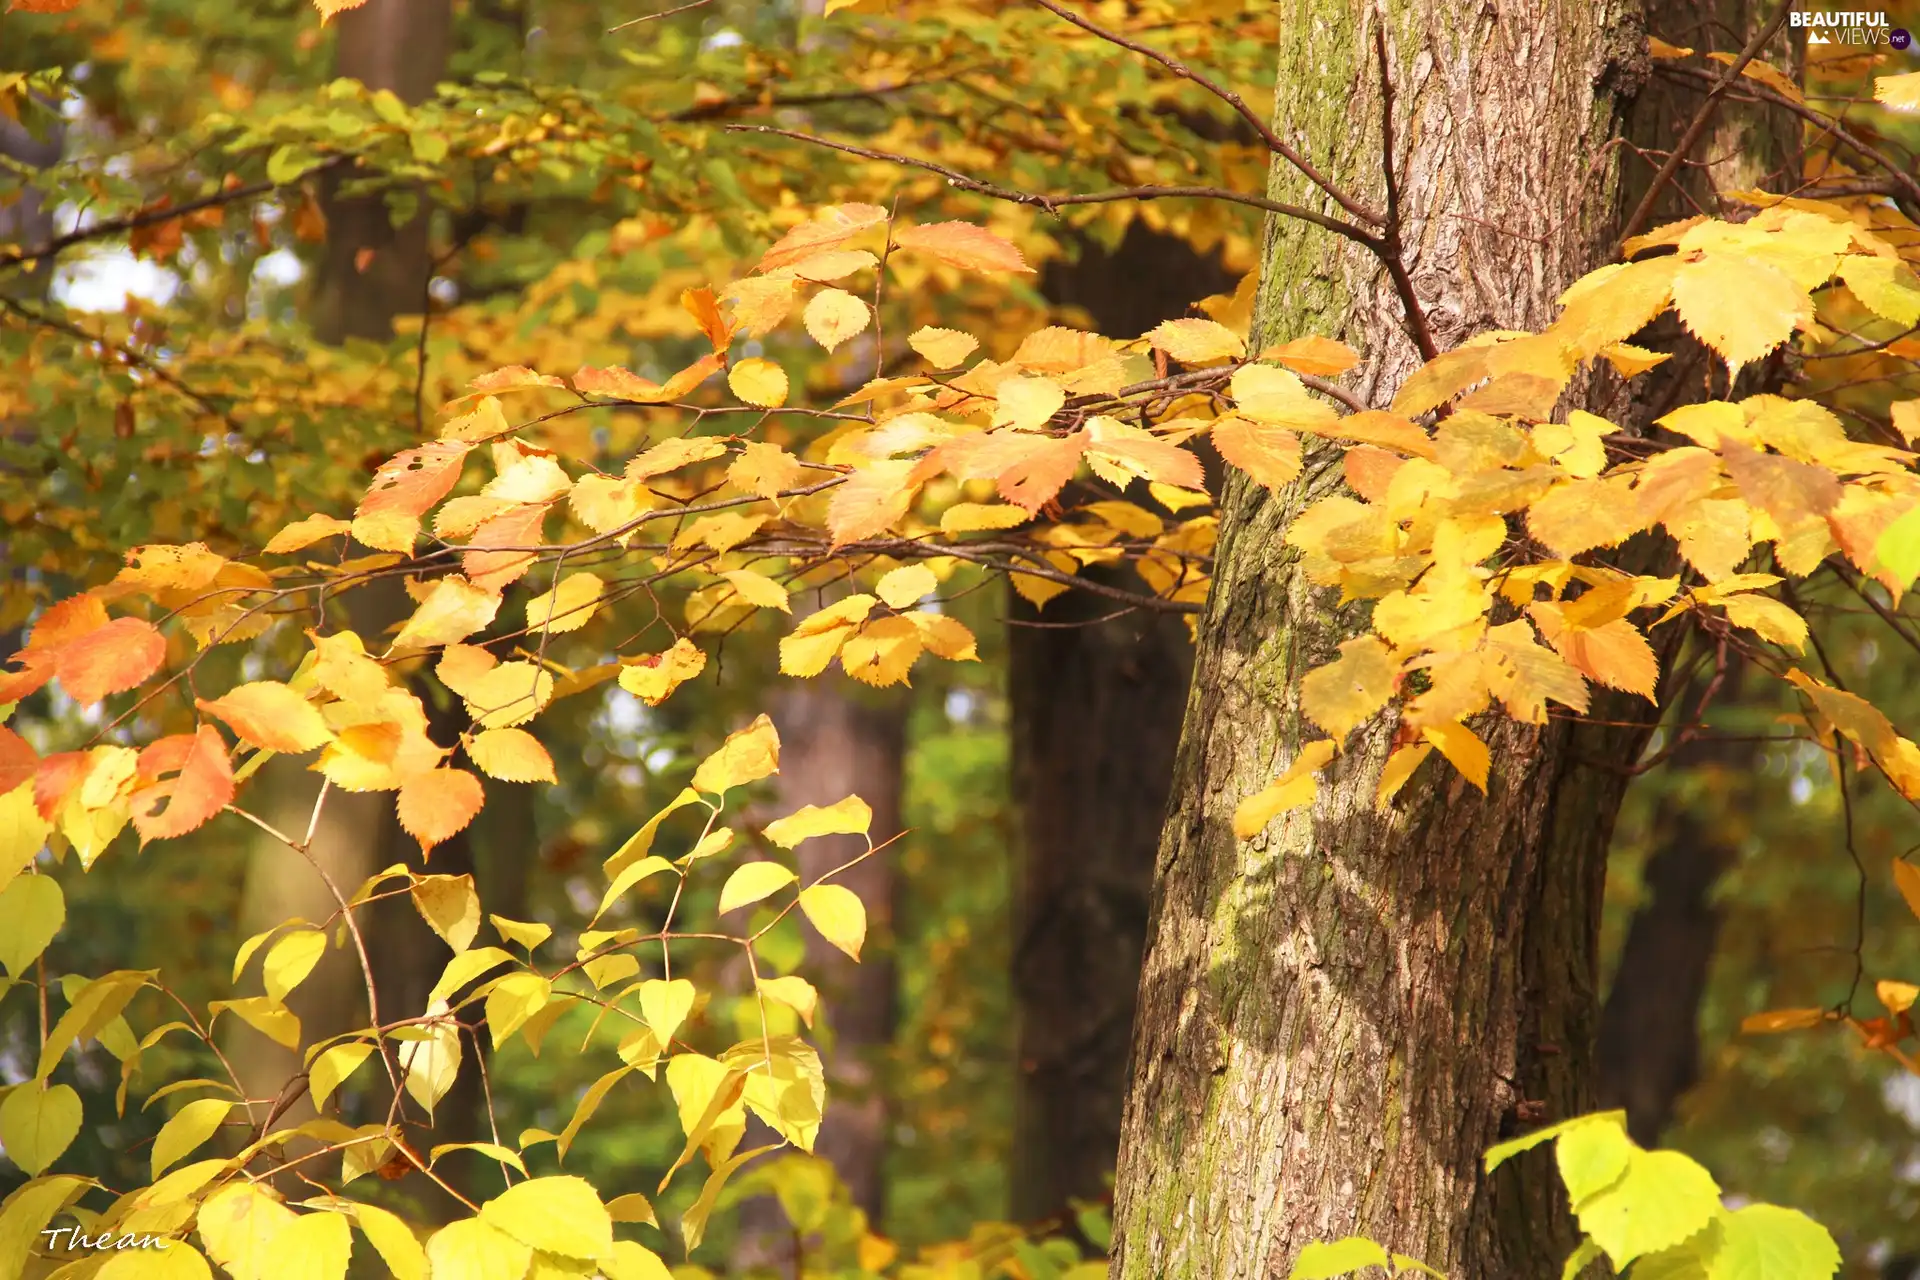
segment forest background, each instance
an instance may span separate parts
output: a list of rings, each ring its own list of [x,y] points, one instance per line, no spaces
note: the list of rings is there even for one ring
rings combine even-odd
[[[0,339],[6,655],[51,602],[113,577],[123,548],[162,541],[254,546],[296,518],[351,509],[378,466],[491,369],[620,365],[661,380],[704,350],[700,308],[682,303],[828,203],[868,200],[926,223],[958,218],[993,228],[1034,271],[956,274],[907,299],[876,298],[883,325],[1017,336],[1056,322],[1131,338],[1184,315],[1247,331],[1261,239],[1260,209],[1203,199],[1033,209],[873,153],[916,155],[1022,193],[1154,182],[1264,190],[1267,150],[1216,97],[1039,6],[709,3],[640,15],[621,5],[372,1],[323,27],[304,3],[233,8],[181,0],[107,9],[40,2],[0,16]],[[656,708],[605,677],[542,717],[557,786],[488,785],[487,818],[435,848],[426,871],[475,875],[492,913],[556,925],[600,901],[600,858],[679,792],[692,765],[759,709],[770,709],[787,753],[764,813],[865,796],[878,840],[903,832],[856,884],[873,922],[858,971],[795,927],[782,945],[825,969],[823,1016],[839,1114],[821,1139],[845,1186],[788,1171],[787,1208],[905,1255],[962,1240],[953,1258],[1000,1249],[1005,1221],[1100,1252],[1150,885],[1190,662],[1186,622],[1030,577],[1006,584],[963,568],[942,597],[977,639],[979,661],[916,665],[910,687],[779,677],[772,634],[731,634],[700,675]],[[1743,1035],[1753,1014],[1839,1005],[1862,975],[1920,975],[1920,934],[1889,868],[1913,846],[1911,811],[1885,791],[1846,795],[1825,752],[1775,731],[1797,704],[1775,686],[1735,678],[1708,734],[1632,784],[1607,864],[1602,1100],[1628,1109],[1635,1137],[1688,1151],[1732,1194],[1800,1207],[1830,1227],[1857,1273],[1900,1276],[1920,1249],[1920,1082],[1883,1051],[1896,1026]],[[127,836],[108,876],[57,867],[68,925],[45,954],[43,976],[164,967],[190,1004],[229,995],[236,949],[310,893],[243,823],[229,819],[136,856]],[[160,1081],[212,1074],[204,1050],[144,1053],[123,1115],[114,1112],[121,1057],[106,1037],[73,1062],[88,1110],[61,1170],[138,1186],[171,1103],[141,1107]],[[1103,5],[1100,14],[1236,88],[1265,119],[1281,22],[1268,4]],[[1816,106],[1911,163],[1920,123],[1873,101],[1874,76],[1911,68],[1899,54],[1805,46],[1783,33],[1753,84]],[[445,1098],[461,1138],[563,1127],[601,1072],[587,1057],[511,1042],[491,1053],[485,1090]],[[683,1123],[649,1091],[613,1089],[567,1153],[566,1168],[601,1187],[648,1186],[675,1160]],[[1835,669],[1898,724],[1920,722],[1914,661],[1860,604],[1810,614]],[[1808,365],[1811,391],[1874,413],[1914,395],[1912,338],[1864,325],[1878,360]],[[839,347],[769,344],[792,380],[834,400],[893,368],[864,335]],[[782,1266],[789,1232],[761,1206],[719,1216],[694,1261]],[[0,1083],[29,1079],[47,1014],[15,972],[0,1002]],[[1707,9],[1656,34],[1711,71],[1741,49],[1756,22]],[[7,723],[42,749],[94,713],[51,688],[24,699]],[[430,936],[400,911],[386,963],[394,985],[423,994],[440,968]],[[747,1032],[755,1010],[740,974],[716,967],[704,1019]],[[403,185],[398,209],[343,187],[336,156],[361,153]],[[391,821],[364,815],[340,840],[389,850],[366,870],[421,855]],[[302,1015],[348,998],[355,975],[324,964],[298,993]],[[553,447],[584,457],[610,452],[604,426],[556,423]],[[431,1215],[434,1193],[406,1174],[394,1193]],[[556,1047],[594,1020],[583,1007],[551,1029]],[[233,1057],[261,1052],[252,1029],[227,1028]],[[657,1205],[678,1218],[698,1188],[677,1185]],[[769,1183],[746,1179],[722,1199],[730,1207]],[[25,1175],[0,1163],[0,1194]]]

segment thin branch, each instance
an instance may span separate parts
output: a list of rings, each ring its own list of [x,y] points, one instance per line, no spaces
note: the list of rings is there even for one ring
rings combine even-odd
[[[1753,36],[1712,88],[1628,219],[1617,241],[1623,244],[1638,234],[1651,217],[1661,191],[1677,172],[1691,149],[1706,129],[1721,99],[1764,45],[1770,41],[1786,22],[1795,0],[1783,0],[1772,19]]]
[[[606,33],[611,34],[633,26],[668,17],[704,6],[713,0],[690,0],[690,2],[662,11],[641,16],[608,28]]]
[[[1385,266],[1401,303],[1409,332],[1424,360],[1431,361],[1440,354],[1407,269],[1401,233],[1402,228],[1400,189],[1395,165],[1393,123],[1394,98],[1383,21],[1375,21],[1374,40],[1382,97],[1381,110],[1382,156],[1387,205],[1385,222],[1375,251]]]
[[[1197,85],[1231,107],[1261,138],[1269,149],[1284,158],[1312,183],[1354,217],[1367,224],[1381,226],[1386,221],[1380,213],[1369,208],[1334,184],[1258,117],[1238,94],[1222,86],[1161,51],[1135,41],[1086,19],[1053,0],[1034,0],[1040,5],[1064,20],[1101,39],[1155,61],[1177,76]]]
[[[101,335],[95,334],[65,319],[36,311],[0,294],[0,309],[30,324],[56,331],[85,344],[100,346],[116,355],[129,367],[137,369],[175,391],[201,408],[205,413],[218,418],[233,432],[239,433],[241,428],[230,412],[174,374],[163,365],[129,346],[117,343]]]
[[[352,155],[342,154],[324,161],[288,182],[263,181],[222,191],[161,209],[154,209],[76,229],[32,249],[0,253],[0,269],[29,266],[43,259],[52,257],[74,245],[176,220],[205,209],[250,199],[294,186],[355,159]]]
[[[1054,195],[1026,192],[989,183],[939,164],[903,154],[877,151],[801,132],[762,125],[733,124],[725,127],[729,132],[751,132],[779,136],[876,161],[921,169],[943,177],[954,187],[996,199],[1053,212],[1065,206],[1167,198],[1200,198],[1237,203],[1306,221],[1377,250],[1378,240],[1364,229],[1349,222],[1299,206],[1216,187],[1146,185],[1100,192]]]

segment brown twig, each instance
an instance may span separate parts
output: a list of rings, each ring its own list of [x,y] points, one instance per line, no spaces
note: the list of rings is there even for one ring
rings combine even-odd
[[[934,162],[902,154],[872,150],[806,133],[769,126],[736,124],[725,126],[729,132],[752,132],[778,136],[885,163],[896,164],[935,173],[959,189],[1053,213],[1060,207],[1134,200],[1173,198],[1212,199],[1236,203],[1307,221],[1378,251],[1378,239],[1361,227],[1311,209],[1217,187],[1144,185],[1100,192],[1054,195],[1026,192],[989,183]]]
[[[1231,107],[1259,136],[1270,150],[1284,158],[1312,183],[1354,218],[1374,226],[1383,226],[1386,220],[1379,212],[1369,208],[1332,182],[1258,117],[1238,94],[1202,75],[1165,53],[1096,24],[1053,0],[1034,1],[1062,19],[1103,40],[1157,62],[1175,75],[1200,87]]]
[[[1440,354],[1406,266],[1402,239],[1401,200],[1395,164],[1393,124],[1394,96],[1383,22],[1377,21],[1374,28],[1374,42],[1381,88],[1382,159],[1387,205],[1385,220],[1374,251],[1385,266],[1402,305],[1407,328],[1424,360],[1431,361]]]

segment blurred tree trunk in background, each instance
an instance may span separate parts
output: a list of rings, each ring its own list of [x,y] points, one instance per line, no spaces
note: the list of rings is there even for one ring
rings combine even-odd
[[[1737,860],[1742,821],[1726,822],[1724,814],[1741,811],[1762,756],[1761,743],[1693,742],[1679,749],[1666,770],[1642,784],[1661,788],[1653,819],[1653,848],[1642,873],[1646,897],[1629,924],[1602,1013],[1596,1062],[1596,1096],[1602,1106],[1626,1108],[1634,1139],[1653,1146],[1671,1119],[1680,1096],[1699,1080],[1698,1019],[1721,921],[1711,896],[1721,874]],[[1693,150],[1700,163],[1683,167],[1656,206],[1653,227],[1701,212],[1737,216],[1742,206],[1723,193],[1741,190],[1789,191],[1798,185],[1803,152],[1801,122],[1790,112],[1762,104],[1727,101],[1718,108],[1709,131]],[[1622,183],[1626,207],[1636,206],[1658,164],[1702,106],[1705,88],[1655,77],[1636,99],[1627,129],[1649,158],[1629,162]],[[1648,30],[1675,45],[1735,54],[1772,15],[1773,5],[1755,0],[1720,0],[1704,5],[1663,0],[1649,7]],[[1654,414],[1678,373],[1656,370],[1644,383],[1639,403]],[[1800,48],[1781,38],[1768,49],[1768,60],[1800,80]],[[1739,701],[1740,673],[1737,655],[1716,701],[1722,710]],[[1710,773],[1709,785],[1687,785],[1681,771]],[[1749,392],[1773,389],[1750,380]],[[1776,363],[1760,376],[1777,375]]]
[[[328,789],[309,852],[340,892],[349,895],[371,873],[396,862],[437,874],[475,874],[486,910],[513,917],[525,899],[526,863],[533,855],[532,788],[488,781],[484,841],[470,828],[435,848],[430,864],[398,823],[393,792],[354,794]],[[314,332],[326,343],[391,340],[396,316],[424,313],[433,266],[426,215],[394,227],[385,198],[339,195],[343,175],[330,175],[322,198],[328,227],[311,303]],[[449,0],[372,0],[337,18],[336,73],[417,103],[429,96],[445,70],[453,30]],[[357,912],[366,933],[382,1022],[419,1015],[449,953],[402,894]],[[331,892],[298,853],[262,836],[251,861],[240,930],[248,935],[291,917],[321,921],[337,909]],[[310,1042],[363,1025],[368,1015],[363,977],[351,949],[332,952],[290,1000]],[[281,831],[299,840],[320,797],[320,779],[298,763],[278,759],[265,767],[254,791],[261,815]],[[462,1141],[488,1136],[477,1043],[464,1040],[462,1071],[434,1111],[432,1142]],[[383,578],[349,593],[343,602],[347,621],[378,654],[383,634],[413,608],[398,578]],[[249,1030],[233,1032],[232,1054],[251,1096],[270,1097],[301,1069],[297,1058]],[[449,747],[466,726],[466,713],[457,703],[442,708],[423,695],[433,741]],[[402,1184],[431,1213],[450,1214],[456,1203],[415,1175]],[[492,1174],[476,1161],[453,1166],[484,1184]],[[476,867],[476,844],[485,844],[490,857]]]
[[[897,845],[836,876],[834,881],[857,893],[868,910],[868,934],[858,964],[807,929],[804,973],[822,992],[823,1058],[831,1101],[814,1152],[829,1161],[877,1230],[884,1207],[883,1170],[890,1124],[883,1070],[896,1023],[896,980],[891,931]],[[908,702],[906,689],[870,690],[839,674],[802,681],[787,681],[774,700],[773,718],[781,738],[781,767],[776,779],[777,814],[858,795],[872,807],[871,839],[876,846],[901,833]],[[794,853],[803,884],[858,857],[867,847],[859,836],[826,836],[802,842]],[[759,1202],[743,1223],[753,1234],[770,1232],[771,1200]]]
[[[1063,1213],[1072,1199],[1103,1199],[1117,1156],[1129,1041],[1158,842],[1192,667],[1192,641],[1182,616],[1140,611],[1113,616],[1123,605],[1084,592],[1066,592],[1038,611],[1009,589],[1011,768],[1020,840],[1016,885],[1013,970],[1018,1042],[1011,1216],[1026,1223]],[[1135,219],[1112,252],[1087,242],[1077,262],[1049,261],[1041,290],[1055,306],[1081,308],[1099,333],[1128,339],[1190,311],[1192,303],[1235,287],[1220,259]],[[1083,576],[1131,590],[1148,590],[1130,570],[1091,568]]]

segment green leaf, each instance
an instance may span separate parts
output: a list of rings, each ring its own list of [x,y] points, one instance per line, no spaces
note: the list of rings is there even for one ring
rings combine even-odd
[[[0,965],[13,979],[19,979],[44,950],[63,925],[66,917],[64,896],[57,881],[49,876],[35,875],[17,878],[0,893]]]
[[[286,144],[277,148],[270,157],[267,164],[267,175],[270,181],[278,185],[286,185],[299,180],[309,167],[310,159],[308,153],[294,144]]]
[[[563,1175],[529,1180],[516,1185],[481,1207],[481,1220],[532,1248],[576,1258],[597,1258],[612,1248],[612,1220],[593,1187],[582,1178]]]
[[[1389,1268],[1390,1262],[1388,1252],[1377,1243],[1364,1237],[1352,1236],[1336,1241],[1310,1243],[1302,1249],[1289,1274],[1288,1280],[1327,1280],[1369,1267]]]
[[[206,1098],[188,1102],[164,1124],[154,1139],[151,1155],[151,1176],[157,1180],[169,1168],[209,1139],[219,1128],[236,1104],[228,1099]]]
[[[1709,1224],[1720,1210],[1719,1187],[1704,1168],[1679,1152],[1634,1150],[1624,1173],[1615,1183],[1575,1207],[1581,1228],[1599,1244],[1619,1271],[1639,1256],[1678,1245]]]
[[[1708,1268],[1709,1280],[1827,1280],[1838,1271],[1842,1255],[1827,1229],[1800,1212],[1775,1205],[1755,1204],[1721,1216],[1720,1222],[1722,1241]]]

